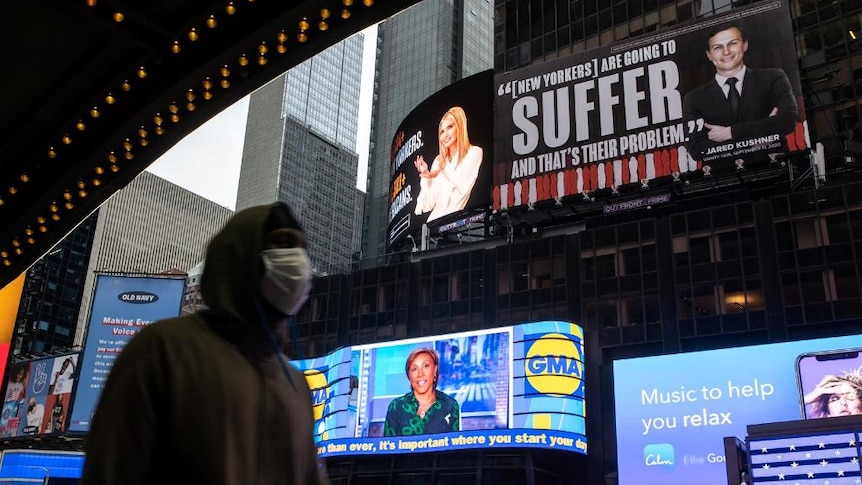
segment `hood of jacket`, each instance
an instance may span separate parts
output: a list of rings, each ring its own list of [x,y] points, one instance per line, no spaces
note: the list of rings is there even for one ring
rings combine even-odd
[[[200,286],[203,299],[209,310],[203,313],[208,324],[230,339],[235,340],[239,335],[260,334],[264,321],[260,285],[264,270],[261,254],[267,231],[281,227],[301,228],[285,204],[280,202],[268,205],[251,207],[237,212],[211,240],[208,244]]]

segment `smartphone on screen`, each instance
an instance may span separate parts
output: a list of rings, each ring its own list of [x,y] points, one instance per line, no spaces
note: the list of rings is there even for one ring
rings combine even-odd
[[[862,415],[862,349],[857,348],[800,354],[796,360],[796,373],[801,411],[803,419],[813,419],[849,415]]]

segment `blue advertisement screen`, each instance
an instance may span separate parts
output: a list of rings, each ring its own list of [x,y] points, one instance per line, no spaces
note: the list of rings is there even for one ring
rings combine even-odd
[[[723,437],[745,438],[748,425],[803,419],[803,399],[798,383],[797,361],[800,356],[810,353],[862,347],[862,335],[858,335],[640,358],[615,361],[613,365],[619,485],[688,485],[694,483],[705,485],[727,485],[724,459]]]
[[[586,454],[587,442],[585,434],[583,333],[580,326],[570,322],[547,321],[501,328],[344,348],[321,358],[293,361],[294,365],[305,373],[312,395],[318,451],[321,456],[353,454],[423,452],[470,448],[532,447],[561,449]],[[433,386],[435,399],[427,410],[422,407],[426,388]]]
[[[34,483],[38,484],[59,482],[64,483],[70,483],[68,480],[81,478],[85,456],[83,452],[34,450],[4,450],[0,462],[0,483]],[[56,480],[65,477],[66,481]]]
[[[157,320],[179,316],[185,284],[185,278],[148,276],[123,276],[99,274],[97,278],[85,345],[80,368],[79,379],[68,431],[87,432],[100,394],[115,359],[129,340],[143,328]]]

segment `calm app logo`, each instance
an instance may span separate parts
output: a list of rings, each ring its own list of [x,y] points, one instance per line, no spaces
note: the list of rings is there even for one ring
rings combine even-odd
[[[644,462],[647,467],[659,467],[673,469],[675,464],[675,458],[674,447],[670,444],[650,444],[645,446],[643,451],[644,457]]]

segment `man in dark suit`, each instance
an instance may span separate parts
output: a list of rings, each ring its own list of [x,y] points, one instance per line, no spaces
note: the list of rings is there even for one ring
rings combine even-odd
[[[798,109],[788,77],[782,69],[754,69],[744,65],[744,56],[748,48],[748,41],[742,28],[732,24],[719,27],[710,33],[706,55],[716,68],[715,78],[686,94],[683,103],[683,118],[698,130],[689,135],[687,147],[692,158],[706,162],[726,159],[748,158],[740,153],[754,153],[753,147],[762,143],[765,137],[773,141],[767,144],[781,143],[781,149],[770,149],[771,152],[787,151],[784,135],[794,131]],[[766,155],[761,152],[760,157],[765,159]]]

